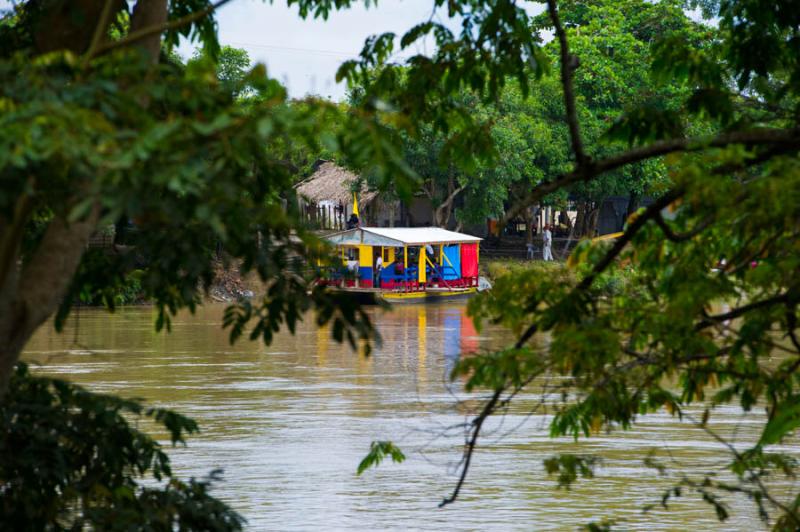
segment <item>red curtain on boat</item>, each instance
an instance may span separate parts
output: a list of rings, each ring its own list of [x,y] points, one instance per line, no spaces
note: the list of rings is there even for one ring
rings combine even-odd
[[[478,244],[461,244],[461,273],[462,277],[478,277]]]

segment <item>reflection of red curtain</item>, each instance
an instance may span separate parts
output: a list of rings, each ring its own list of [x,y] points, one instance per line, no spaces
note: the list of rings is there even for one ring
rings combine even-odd
[[[461,314],[461,328],[460,332],[461,338],[461,350],[462,354],[468,354],[476,353],[479,348],[478,334],[474,326],[472,319],[465,314]]]
[[[478,259],[477,248],[478,244],[461,244],[461,269],[462,277],[478,277]]]

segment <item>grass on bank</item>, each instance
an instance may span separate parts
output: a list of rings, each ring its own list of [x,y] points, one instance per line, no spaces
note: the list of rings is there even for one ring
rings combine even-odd
[[[570,268],[565,262],[532,260],[506,259],[497,259],[488,261],[482,265],[483,274],[493,283],[502,277],[520,274],[527,272],[551,281],[573,285],[586,273],[579,268]],[[632,267],[611,270],[598,277],[594,286],[609,296],[620,294],[636,275],[636,270]]]

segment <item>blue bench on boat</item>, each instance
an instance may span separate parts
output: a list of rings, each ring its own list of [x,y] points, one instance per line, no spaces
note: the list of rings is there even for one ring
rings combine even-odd
[[[413,267],[406,268],[402,273],[396,273],[394,263],[391,263],[381,270],[380,278],[380,282],[382,286],[386,284],[391,285],[403,283],[416,282],[418,271],[417,267]]]

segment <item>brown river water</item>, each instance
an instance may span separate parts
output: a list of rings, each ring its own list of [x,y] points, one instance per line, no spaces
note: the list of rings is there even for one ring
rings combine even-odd
[[[437,306],[405,306],[373,316],[384,342],[368,359],[329,339],[329,332],[307,320],[292,337],[288,332],[278,334],[271,346],[243,340],[231,346],[221,324],[224,305],[211,305],[175,318],[171,334],[154,333],[154,310],[144,307],[119,309],[114,315],[93,308],[76,311],[61,335],[44,326],[30,342],[24,359],[40,365],[37,371],[73,380],[94,390],[147,399],[150,403],[175,409],[199,421],[201,433],[170,453],[180,475],[202,477],[215,468],[224,469],[224,480],[212,491],[247,517],[249,530],[573,530],[588,522],[611,518],[626,530],[759,530],[765,528],[746,499],[730,499],[732,518],[719,524],[712,509],[689,492],[665,509],[642,513],[642,506],[657,502],[676,477],[661,477],[642,463],[649,450],[668,463],[692,470],[722,468],[721,448],[701,431],[664,413],[651,414],[629,432],[602,434],[577,444],[570,439],[549,439],[546,412],[531,413],[542,395],[535,389],[518,397],[506,415],[489,421],[460,500],[441,510],[436,505],[455,485],[464,429],[448,428],[464,422],[485,394],[466,394],[459,383],[450,383],[446,375],[461,355],[503,346],[512,339],[508,331],[487,326],[479,336],[460,303]],[[596,478],[579,482],[569,491],[556,489],[555,481],[544,473],[542,460],[556,452],[598,453],[604,460]],[[732,407],[715,410],[716,429],[743,442],[757,438],[761,418]],[[386,463],[358,477],[354,472],[372,440],[393,440],[409,457],[403,464]],[[799,488],[796,484],[783,484],[782,491]]]

